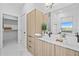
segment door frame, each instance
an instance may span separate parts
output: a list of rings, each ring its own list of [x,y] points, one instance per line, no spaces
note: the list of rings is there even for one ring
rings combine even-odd
[[[2,39],[1,48],[3,48],[3,30],[4,32],[3,27],[3,15],[5,14],[17,17],[17,21],[19,21],[19,16],[7,13],[2,12],[1,14],[1,18],[2,22],[1,21],[2,27],[1,26],[2,32],[1,30],[2,34],[2,38],[1,41]],[[18,37],[17,42],[19,45],[19,39]],[[19,38],[18,32],[19,34],[19,28],[18,31],[17,35]],[[16,24],[18,25],[20,24]],[[18,27],[20,26],[16,26]]]

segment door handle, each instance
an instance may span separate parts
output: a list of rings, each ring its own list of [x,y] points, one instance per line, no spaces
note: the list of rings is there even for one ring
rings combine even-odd
[[[26,34],[26,32],[23,33]]]

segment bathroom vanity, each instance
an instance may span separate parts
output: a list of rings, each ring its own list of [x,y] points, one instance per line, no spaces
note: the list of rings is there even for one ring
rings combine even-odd
[[[47,35],[40,37],[39,38],[40,35],[41,34],[37,35],[34,36],[37,36],[33,39],[31,39],[31,43],[29,40],[31,47],[30,45],[30,49],[27,49],[35,56],[79,56],[79,43],[73,44],[72,43],[74,42],[71,42],[71,44],[64,39],[65,38],[59,37],[59,34],[58,36],[54,34],[50,35],[52,36],[50,37]],[[63,39],[63,42],[56,40],[56,39],[60,38],[60,40]],[[75,39],[75,38],[74,37],[74,39]]]
[[[78,56],[79,55],[79,45],[78,46],[71,46],[66,44],[66,43],[60,42],[59,41],[56,41],[52,39],[45,39],[45,38],[37,38],[37,42],[40,42],[38,43],[38,46],[35,46],[35,49],[37,49],[37,50],[34,50],[38,52],[36,55],[39,55],[40,56],[40,55],[43,55],[43,56]],[[37,44],[34,44],[37,45]],[[38,49],[37,48],[38,48]],[[38,51],[37,50],[38,50]],[[40,51],[41,50],[41,51]]]

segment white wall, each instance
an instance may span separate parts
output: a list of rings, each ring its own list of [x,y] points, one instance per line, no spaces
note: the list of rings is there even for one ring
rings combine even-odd
[[[24,7],[22,9],[22,14],[27,13],[28,13],[34,9],[37,8],[35,9],[40,9],[38,10],[44,11],[44,7],[45,9],[44,4],[45,3],[28,3],[24,4]]]
[[[61,31],[60,27],[61,29],[60,24],[62,21],[63,16],[64,18],[71,17],[73,22],[73,32],[75,32],[79,30],[78,25],[78,20],[79,10],[78,12],[79,8],[79,6],[78,8],[79,4],[71,4],[73,5],[69,5],[65,7],[61,8],[57,10],[52,11],[52,20],[51,25],[52,29],[50,29],[54,32],[56,31],[54,31],[56,27],[54,27],[54,24],[57,24],[57,29],[56,29],[58,32]],[[61,5],[63,5],[62,3]],[[56,7],[55,6],[55,8],[56,8]]]
[[[22,5],[24,4],[18,3],[0,3],[0,9],[5,13],[11,14],[12,15],[16,15],[17,16],[21,14]]]

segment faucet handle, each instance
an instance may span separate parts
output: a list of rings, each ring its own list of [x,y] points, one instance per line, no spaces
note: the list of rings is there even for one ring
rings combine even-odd
[[[50,34],[53,34],[51,31]]]

